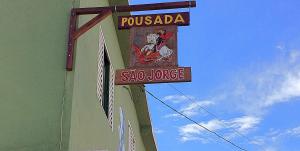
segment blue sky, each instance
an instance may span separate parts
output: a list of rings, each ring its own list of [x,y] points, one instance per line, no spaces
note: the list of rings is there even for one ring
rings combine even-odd
[[[253,151],[300,151],[300,27],[300,0],[253,0],[249,1],[239,0],[202,0],[197,2],[197,8],[191,9],[191,25],[186,27],[179,27],[178,40],[179,62],[180,66],[192,66],[192,83],[157,84],[147,85],[147,89],[166,102],[208,128],[215,131],[246,149]],[[176,114],[152,98],[148,96],[149,105],[157,144],[160,151],[198,151],[202,150],[217,151],[232,151],[237,149]],[[141,3],[162,2],[166,0],[131,0],[132,4]],[[190,98],[189,100],[173,89],[170,85],[175,86]],[[214,117],[202,110],[201,106],[219,117]],[[179,11],[189,11],[189,9],[182,9]]]

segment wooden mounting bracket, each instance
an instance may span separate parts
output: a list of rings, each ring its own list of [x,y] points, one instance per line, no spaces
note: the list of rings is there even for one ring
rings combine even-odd
[[[76,40],[83,34],[100,22],[112,13],[110,10],[102,10],[99,14],[89,21],[83,25],[78,29],[77,30],[77,25],[78,15],[74,9],[71,12],[70,22],[69,27],[69,33],[68,46],[67,55],[66,70],[68,71],[72,71],[73,67],[73,63],[74,47]]]
[[[108,16],[114,12],[123,12],[138,11],[155,10],[166,9],[187,8],[196,7],[196,2],[194,1],[184,1],[180,2],[174,2],[160,3],[148,4],[132,5],[114,6],[102,7],[80,8],[72,8],[71,13],[69,25],[69,33],[67,51],[66,70],[68,71],[72,71],[73,67],[74,47],[76,40],[83,34],[100,22]],[[77,29],[77,24],[78,16],[81,15],[86,15],[88,14],[98,14],[98,15]]]

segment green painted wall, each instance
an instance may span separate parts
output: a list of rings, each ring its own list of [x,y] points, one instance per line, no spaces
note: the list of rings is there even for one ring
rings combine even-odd
[[[64,88],[65,69],[64,71],[67,28],[68,22],[68,14],[71,7],[71,0],[0,0],[0,98],[0,151],[53,151],[59,149],[60,135],[60,121]]]
[[[74,71],[70,72],[65,72],[65,57],[68,28],[69,15],[71,7],[91,7],[108,5],[108,1],[98,0],[13,0],[0,0],[0,99],[0,151],[91,151],[105,149],[109,151],[116,151],[119,143],[119,106],[124,109],[126,121],[126,151],[128,147],[128,121],[130,121],[135,133],[137,151],[146,151],[143,140],[151,140],[146,143],[153,146],[151,126],[148,118],[141,120],[148,115],[144,109],[146,104],[143,92],[141,101],[135,100],[135,104],[132,97],[138,94],[130,95],[129,90],[121,86],[115,86],[114,114],[113,131],[109,126],[103,110],[96,97],[97,55],[100,25],[103,31],[110,58],[115,69],[125,68],[120,47],[119,43],[120,39],[120,32],[116,33],[115,24],[111,16],[106,19],[86,33],[77,41]],[[79,25],[84,23],[94,15],[80,16]],[[147,133],[139,133],[145,131],[139,127],[147,127]],[[136,110],[137,104],[140,104],[143,108]],[[122,37],[121,43],[127,42],[126,38]]]
[[[126,134],[125,138],[126,150],[128,149],[128,122],[129,120],[134,130],[137,143],[136,144],[136,151],[145,151],[141,136],[135,108],[132,99],[128,90],[122,86],[115,86],[114,115],[113,130],[109,126],[108,121],[100,104],[97,100],[96,91],[97,67],[97,57],[100,25],[104,34],[106,44],[111,62],[115,69],[125,68],[115,29],[115,26],[112,17],[110,16],[82,36],[77,42],[74,77],[74,85],[72,106],[72,110],[70,140],[70,151],[85,151],[104,150],[115,151],[118,149],[119,141],[119,107],[122,107],[125,113],[126,124]],[[80,3],[80,7],[85,7],[106,6],[109,4],[104,1],[99,2],[99,0],[82,0]],[[94,15],[80,17],[80,24],[84,23]]]

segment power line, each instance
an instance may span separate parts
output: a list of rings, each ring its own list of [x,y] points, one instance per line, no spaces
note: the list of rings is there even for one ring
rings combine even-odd
[[[147,92],[150,95],[155,99],[162,103],[164,105],[172,110],[177,113],[184,117],[190,121],[194,123],[200,127],[215,135],[221,139],[225,141],[235,147],[241,150],[246,151],[247,151],[247,150],[243,148],[229,140],[225,138],[216,132],[211,130],[204,126],[200,124],[191,118],[182,113],[166,103],[157,97],[152,93],[150,92],[146,89],[144,89],[146,93]],[[141,87],[140,88],[143,90]]]
[[[212,116],[222,123],[222,125],[226,127],[226,128],[230,128],[231,129],[236,133],[246,139],[248,142],[248,143],[252,144],[250,143],[254,140],[252,140],[248,137],[245,135],[241,133],[237,130],[234,128],[230,127],[225,123],[223,122],[225,121],[220,120],[220,118],[215,114],[211,112],[204,107],[203,106],[199,106],[199,107]],[[181,91],[174,86],[170,84],[168,84],[170,88],[171,87],[172,88],[185,97],[189,100],[194,102],[196,103],[198,102],[192,99],[192,98],[187,95],[186,95]],[[257,146],[260,146],[261,149],[265,151],[265,149],[261,148],[261,146],[259,145]]]
[[[200,108],[215,118],[222,123],[222,125],[226,127],[226,128],[228,127],[230,127],[226,124],[221,120],[220,119],[217,115],[211,112],[204,107],[200,105],[199,106]],[[189,100],[194,102],[197,103],[197,102],[188,96],[186,95],[181,91],[174,86],[170,84],[168,84],[168,85],[182,95]],[[229,128],[232,129],[234,132],[248,140],[250,143],[251,141],[251,139],[246,136],[235,129],[231,127]]]

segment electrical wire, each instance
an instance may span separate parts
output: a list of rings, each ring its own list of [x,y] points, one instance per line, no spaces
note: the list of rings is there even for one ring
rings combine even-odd
[[[217,115],[211,112],[204,107],[202,106],[198,106],[207,113],[214,117],[215,118],[219,121],[221,122],[224,127],[228,128],[229,126],[226,124],[221,120],[220,119]],[[198,102],[194,100],[193,99],[186,95],[181,91],[174,86],[170,84],[167,85],[172,88],[182,95],[189,100],[196,103]],[[246,136],[235,129],[233,128],[229,128],[231,129],[236,133],[246,139],[250,142],[251,142],[251,139]]]
[[[215,118],[219,121],[221,122],[224,127],[232,129],[233,131],[242,137],[245,138],[248,142],[248,143],[252,144],[250,143],[254,140],[252,140],[248,137],[245,135],[241,133],[237,130],[234,128],[230,127],[225,123],[223,122],[225,121],[220,120],[220,118],[215,114],[211,112],[204,107],[202,106],[198,106],[207,113],[214,117]],[[174,86],[170,84],[167,85],[172,88],[185,97],[189,100],[194,102],[196,103],[198,102],[194,100],[187,95],[185,94]],[[262,148],[261,148],[264,151],[266,150]],[[262,147],[259,145],[258,145],[258,146]]]
[[[146,92],[155,99],[157,100],[164,105],[175,112],[184,117],[188,120],[194,123],[198,126],[215,135],[219,138],[230,144],[235,147],[239,149],[240,150],[247,151],[247,150],[243,148],[231,141],[225,138],[216,132],[212,130],[211,130],[204,126],[200,124],[191,118],[177,110],[163,101],[157,97],[152,93],[145,88],[144,91]],[[143,90],[141,86],[140,88]]]

